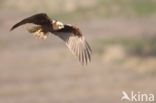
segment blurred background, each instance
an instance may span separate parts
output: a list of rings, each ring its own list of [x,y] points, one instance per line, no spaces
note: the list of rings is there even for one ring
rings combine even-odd
[[[156,0],[30,0],[1,0],[0,3],[0,103],[121,103],[122,91],[130,92],[133,91],[135,92],[150,93],[156,94],[156,38]],[[93,50],[92,58],[92,62],[83,67],[74,56],[72,56],[65,44],[58,38],[53,35],[49,35],[48,39],[44,41],[42,40],[36,40],[32,35],[27,32],[27,26],[20,27],[10,33],[9,28],[24,18],[40,12],[45,12],[53,19],[57,19],[65,23],[66,23],[78,26],[82,31]]]

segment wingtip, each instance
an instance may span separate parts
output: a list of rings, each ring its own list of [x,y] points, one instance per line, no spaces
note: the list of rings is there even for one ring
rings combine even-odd
[[[14,28],[13,27],[9,30],[12,31]]]
[[[15,24],[15,25],[11,27],[10,31],[14,30],[17,26],[18,28],[18,24]]]

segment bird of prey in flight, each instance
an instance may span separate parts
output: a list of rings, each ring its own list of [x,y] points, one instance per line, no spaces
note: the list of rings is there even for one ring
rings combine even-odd
[[[44,39],[44,41],[47,37],[48,33],[51,33],[59,37],[64,41],[71,52],[71,53],[77,57],[82,64],[82,65],[86,65],[87,63],[91,61],[91,55],[92,51],[91,48],[87,42],[79,29],[79,28],[76,27],[69,24],[64,24],[61,22],[57,20],[53,20],[48,17],[47,14],[43,13],[39,13],[24,19],[19,22],[13,26],[10,30],[14,30],[16,28],[20,26],[29,23],[34,24],[36,25],[31,28],[32,29],[28,29],[28,32],[32,33],[35,37],[39,39]]]

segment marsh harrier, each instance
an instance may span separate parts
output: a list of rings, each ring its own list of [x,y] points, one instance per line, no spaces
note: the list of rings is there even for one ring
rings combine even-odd
[[[11,29],[12,30],[22,25],[29,23],[35,24],[35,26],[30,29],[27,30],[39,39],[46,39],[49,32],[59,37],[64,41],[71,52],[72,54],[76,56],[83,65],[86,64],[91,61],[91,49],[88,43],[87,42],[79,29],[79,28],[76,27],[69,24],[64,24],[61,22],[57,20],[52,20],[44,13],[39,13],[41,14],[37,14],[24,19],[18,23],[14,25]]]

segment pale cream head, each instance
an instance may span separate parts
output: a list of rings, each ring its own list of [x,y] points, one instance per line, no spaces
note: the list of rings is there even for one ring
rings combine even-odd
[[[54,30],[59,30],[64,28],[64,24],[63,23],[59,21],[53,20],[52,25]]]

